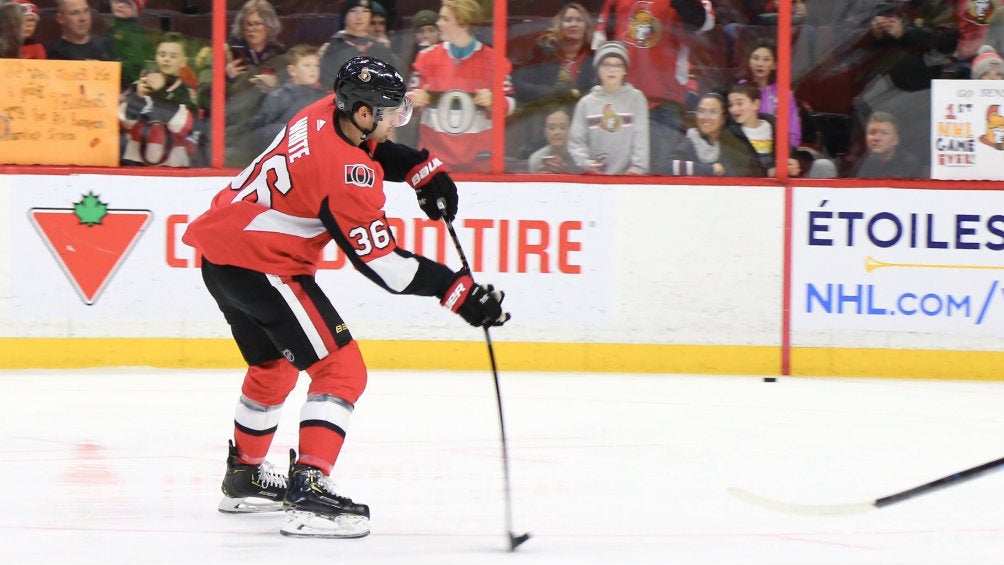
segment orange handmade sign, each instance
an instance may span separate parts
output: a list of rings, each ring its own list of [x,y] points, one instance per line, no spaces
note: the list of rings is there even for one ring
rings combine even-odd
[[[116,113],[118,102],[121,62],[0,59],[0,132],[0,164],[80,165],[103,166],[117,166],[119,161],[119,125]]]

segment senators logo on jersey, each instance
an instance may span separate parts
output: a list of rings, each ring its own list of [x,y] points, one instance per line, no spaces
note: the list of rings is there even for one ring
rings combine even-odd
[[[992,0],[969,0],[965,10],[964,18],[969,21],[982,26],[988,24],[995,11],[995,7]]]
[[[359,164],[346,164],[344,169],[345,171],[345,178],[344,180],[346,184],[359,186],[365,188],[373,188],[375,180],[375,171],[371,168],[365,165]]]
[[[662,23],[653,14],[649,7],[652,2],[640,2],[635,5],[636,9],[629,15],[629,23],[625,38],[627,42],[641,48],[648,48],[652,47],[659,42],[663,31]]]

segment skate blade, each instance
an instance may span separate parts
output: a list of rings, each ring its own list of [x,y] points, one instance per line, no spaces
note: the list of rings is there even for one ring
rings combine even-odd
[[[234,514],[266,513],[271,512],[277,512],[283,510],[283,505],[282,501],[275,501],[262,498],[236,498],[224,496],[218,506],[218,510],[223,513]]]
[[[286,511],[286,522],[280,530],[281,535],[293,537],[332,538],[359,538],[367,536],[370,532],[369,519],[363,516],[348,514],[342,514],[331,518],[320,516],[310,512],[298,511]]]

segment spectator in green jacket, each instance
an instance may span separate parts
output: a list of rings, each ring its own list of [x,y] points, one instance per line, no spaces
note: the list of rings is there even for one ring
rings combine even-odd
[[[117,57],[122,63],[122,82],[124,86],[132,85],[140,78],[147,62],[154,60],[154,49],[149,35],[140,24],[138,18],[145,5],[145,0],[111,0],[111,7],[113,18],[108,27],[107,36]]]

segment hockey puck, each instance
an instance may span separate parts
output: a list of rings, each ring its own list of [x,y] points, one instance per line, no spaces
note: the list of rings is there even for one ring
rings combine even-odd
[[[766,377],[762,379],[765,382],[776,382],[776,378],[774,377]]]

